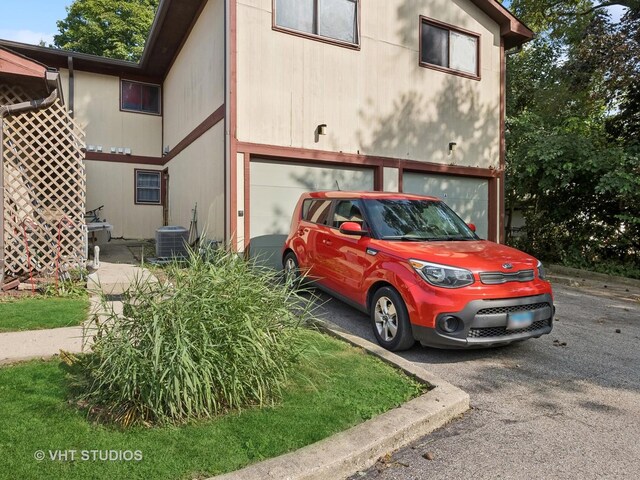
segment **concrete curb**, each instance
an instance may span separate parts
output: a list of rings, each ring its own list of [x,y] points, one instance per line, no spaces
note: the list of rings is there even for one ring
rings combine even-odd
[[[208,480],[319,480],[345,478],[372,465],[383,455],[402,447],[442,426],[469,409],[469,397],[467,393],[433,375],[421,367],[364,339],[350,334],[335,327],[321,324],[320,328],[331,334],[367,351],[422,382],[433,386],[431,390],[399,407],[333,436],[293,452],[254,464],[237,471],[213,477]]]
[[[640,280],[606,274],[557,265],[553,264],[548,266],[549,273],[553,276],[556,276],[560,278],[565,277],[569,277],[581,279],[595,280],[634,287],[640,288]]]

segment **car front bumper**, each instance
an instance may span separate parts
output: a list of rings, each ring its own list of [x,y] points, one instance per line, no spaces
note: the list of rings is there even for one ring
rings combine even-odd
[[[462,311],[442,313],[436,317],[435,328],[428,327],[412,324],[413,336],[423,345],[440,348],[472,348],[498,346],[541,336],[550,333],[553,327],[554,310],[553,301],[551,294],[540,295],[494,300],[475,300],[468,303]],[[525,328],[513,329],[507,329],[509,314],[531,311],[532,323]],[[448,333],[440,328],[441,319],[447,316],[457,317],[460,327],[454,333]]]

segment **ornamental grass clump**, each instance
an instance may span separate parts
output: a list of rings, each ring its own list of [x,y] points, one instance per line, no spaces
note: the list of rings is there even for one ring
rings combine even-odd
[[[270,404],[279,398],[281,390],[302,352],[301,329],[311,318],[311,298],[299,296],[291,285],[280,283],[277,272],[259,268],[234,254],[218,250],[201,254],[191,253],[187,264],[169,266],[167,273],[168,281],[160,282],[138,279],[124,295],[124,313],[116,313],[104,299],[101,305],[105,311],[91,328],[94,341],[91,353],[77,358],[67,356],[75,401],[88,409],[91,417],[125,426],[176,423],[212,417],[226,411]]]

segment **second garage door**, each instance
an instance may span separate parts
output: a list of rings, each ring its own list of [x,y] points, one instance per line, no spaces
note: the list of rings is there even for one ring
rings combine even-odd
[[[373,169],[311,165],[300,163],[282,162],[256,159],[252,158],[250,174],[250,255],[256,257],[263,263],[281,269],[280,252],[290,228],[292,213],[301,194],[309,191],[328,190],[362,190],[369,191],[374,189],[374,173]]]
[[[488,219],[489,183],[487,179],[412,172],[405,172],[403,176],[403,191],[407,193],[435,196],[440,198],[448,205],[466,222],[474,223],[477,228],[477,235],[486,240],[488,233]]]

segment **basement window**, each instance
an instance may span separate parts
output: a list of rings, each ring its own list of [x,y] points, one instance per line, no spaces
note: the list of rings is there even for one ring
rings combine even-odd
[[[160,115],[161,111],[161,91],[159,85],[138,82],[126,80],[121,80],[121,110],[125,111],[132,112]]]
[[[480,35],[435,21],[421,16],[420,21],[420,65],[429,68],[476,79],[480,79],[479,68],[479,55]]]
[[[296,34],[330,42],[355,47],[359,46],[359,16],[360,0],[275,0],[275,15],[274,28]]]
[[[143,170],[135,169],[135,204],[150,205],[161,205],[161,171]]]

